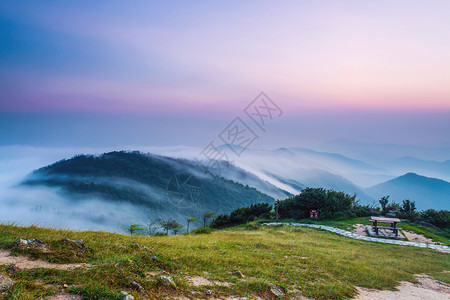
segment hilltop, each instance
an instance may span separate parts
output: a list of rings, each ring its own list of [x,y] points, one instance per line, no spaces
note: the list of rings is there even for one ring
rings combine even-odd
[[[72,158],[63,160],[36,170],[26,178],[23,184],[30,187],[50,187],[56,190],[65,198],[69,199],[69,203],[86,203],[94,199],[100,200],[100,205],[96,209],[98,222],[106,222],[110,218],[106,212],[104,217],[100,218],[103,206],[114,204],[130,206],[139,213],[126,216],[122,219],[114,220],[116,231],[121,231],[131,221],[143,221],[158,218],[173,218],[184,224],[187,217],[194,216],[200,216],[206,211],[213,211],[217,213],[227,213],[237,208],[260,202],[273,203],[275,198],[267,194],[287,198],[290,194],[279,189],[274,186],[239,168],[229,165],[225,173],[217,175],[206,171],[202,165],[192,161],[136,152],[130,152],[120,151],[107,153],[100,155],[78,155]],[[230,178],[238,178],[240,183],[222,176]],[[137,220],[132,218],[142,218],[146,220]],[[248,185],[257,186],[260,190]]]
[[[415,274],[423,274],[441,281],[450,283],[448,254],[422,248],[375,243],[356,240],[312,228],[284,226],[262,226],[256,222],[207,234],[190,234],[175,236],[130,236],[101,232],[81,232],[35,227],[20,227],[9,225],[0,225],[0,271],[16,282],[2,294],[8,299],[29,299],[33,298],[68,299],[68,295],[82,296],[75,299],[125,299],[121,292],[125,291],[137,299],[238,299],[243,296],[252,299],[276,299],[279,294],[281,298],[298,299],[305,296],[314,299],[345,299],[354,297],[365,289],[393,289],[403,281],[415,282]],[[10,260],[16,261],[18,269],[8,266]],[[20,239],[39,239],[40,241],[17,241]],[[23,255],[28,255],[37,260],[26,259]],[[13,258],[9,253],[19,256]]]

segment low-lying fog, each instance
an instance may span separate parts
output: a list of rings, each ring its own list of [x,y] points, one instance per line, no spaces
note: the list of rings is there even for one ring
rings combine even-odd
[[[44,226],[82,230],[96,230],[124,232],[130,222],[144,224],[151,219],[158,217],[150,212],[129,204],[97,199],[74,200],[65,198],[55,188],[33,187],[20,185],[24,178],[34,170],[65,158],[69,158],[77,154],[97,154],[117,150],[136,150],[179,158],[202,158],[198,155],[202,149],[190,147],[140,147],[132,146],[119,148],[39,148],[20,146],[0,146],[0,222],[22,225],[36,224]],[[307,149],[292,148],[273,150],[247,150],[239,157],[228,151],[229,157],[233,163],[282,189],[295,193],[299,191],[285,184],[282,179],[291,179],[310,186],[319,185],[323,181],[337,178],[349,186],[368,187],[403,174],[408,167],[400,168],[390,168],[388,160],[370,164],[342,156],[312,151]],[[154,198],[164,202],[166,196],[164,191],[151,192],[158,193]],[[185,218],[179,214],[172,216],[169,210],[163,217]]]

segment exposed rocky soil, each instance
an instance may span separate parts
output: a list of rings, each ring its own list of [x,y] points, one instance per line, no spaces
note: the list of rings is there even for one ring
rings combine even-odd
[[[358,288],[360,295],[354,299],[358,300],[396,300],[394,299],[403,300],[426,300],[433,299],[450,300],[450,286],[435,280],[425,275],[415,275],[419,283],[403,282],[398,286],[398,291],[378,290],[374,290],[363,288]]]

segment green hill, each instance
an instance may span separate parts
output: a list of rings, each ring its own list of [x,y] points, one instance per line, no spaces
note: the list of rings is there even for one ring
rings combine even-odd
[[[87,155],[79,155],[67,160],[63,160],[34,171],[23,183],[28,186],[39,186],[54,187],[61,191],[64,196],[74,201],[81,201],[94,198],[109,202],[127,203],[135,207],[148,211],[148,218],[175,218],[184,224],[187,216],[200,216],[206,211],[213,211],[219,213],[227,213],[237,208],[260,202],[273,203],[274,199],[256,189],[228,179],[211,175],[200,165],[192,161],[127,151],[105,153],[99,156]],[[133,216],[129,216],[125,223],[133,220]],[[268,189],[267,182],[264,187]]]

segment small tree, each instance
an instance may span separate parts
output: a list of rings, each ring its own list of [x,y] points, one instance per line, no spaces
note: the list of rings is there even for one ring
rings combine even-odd
[[[130,234],[131,235],[135,234],[138,230],[139,231],[146,229],[138,224],[132,223],[130,223],[130,225],[127,229],[127,230]]]
[[[181,231],[183,227],[181,224],[174,220],[172,220],[171,223],[171,229],[175,236],[176,235]]]
[[[161,222],[162,222],[161,218],[156,218],[158,219],[154,219],[148,222],[147,224],[149,232],[150,235],[154,235],[159,227],[161,227]]]
[[[163,221],[160,223],[162,228],[166,231],[166,234],[170,233],[168,232],[171,231],[175,234],[173,235],[175,235],[181,231],[182,227],[182,225],[175,220],[171,219],[170,220],[164,221]]]
[[[379,202],[381,206],[383,216],[385,213],[386,215],[386,207],[388,203],[390,195],[386,196],[383,196],[379,201]]]
[[[193,217],[191,217],[187,219],[187,232],[189,232],[189,226],[191,222],[195,222],[199,221],[199,218]]]
[[[202,218],[203,222],[203,227],[205,228],[210,219],[212,219],[212,218],[216,213],[214,212],[208,211],[204,213]]]
[[[171,225],[172,220],[169,220],[165,221],[161,221],[160,224],[162,228],[166,231],[166,234],[168,234],[170,229],[171,229],[172,223]]]
[[[416,211],[415,201],[410,201],[409,199],[405,199],[404,201],[403,199],[401,210],[402,216],[406,217],[407,218],[414,218],[415,216],[415,209]]]

